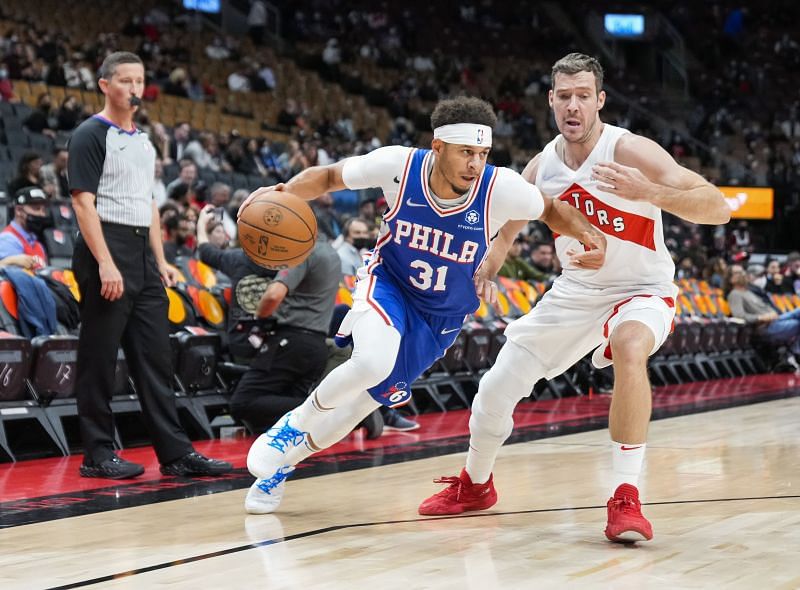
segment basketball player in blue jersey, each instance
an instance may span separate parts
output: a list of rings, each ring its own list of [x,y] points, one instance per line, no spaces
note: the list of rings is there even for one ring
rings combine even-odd
[[[410,384],[453,344],[466,315],[476,311],[480,297],[492,304],[496,299],[495,284],[475,277],[493,238],[509,244],[515,237],[499,231],[510,220],[541,219],[555,232],[578,239],[585,247],[571,256],[585,268],[599,268],[604,262],[606,240],[576,208],[546,197],[514,171],[486,164],[496,117],[490,105],[480,99],[463,97],[439,102],[431,117],[434,134],[431,150],[391,146],[331,165],[308,168],[284,185],[259,189],[241,206],[269,190],[283,190],[309,200],[329,191],[381,187],[389,205],[375,249],[358,274],[353,307],[343,321],[336,339],[354,341],[353,357],[330,373],[301,406],[284,416],[253,443],[247,458],[248,469],[257,479],[249,491],[244,506],[253,515],[273,512],[281,501],[287,477],[299,461],[341,440],[365,417],[381,405],[397,407],[410,401]]]

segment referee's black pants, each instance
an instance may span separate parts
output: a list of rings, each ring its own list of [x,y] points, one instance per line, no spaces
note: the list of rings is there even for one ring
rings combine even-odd
[[[300,405],[307,398],[311,388],[320,380],[328,360],[328,350],[325,333],[284,326],[278,328],[266,337],[260,351],[252,360],[248,370],[239,381],[230,400],[231,415],[243,423],[255,434],[272,426],[281,416]]]
[[[123,278],[124,292],[121,298],[112,302],[102,297],[98,264],[82,237],[78,237],[73,256],[73,268],[81,295],[81,321],[76,370],[76,395],[86,464],[97,464],[111,457],[113,450],[113,422],[110,400],[113,390],[118,347],[122,345],[131,376],[134,382],[144,417],[157,457],[163,465],[192,451],[193,447],[179,422],[174,394],[171,387],[172,373],[168,318],[168,300],[149,243],[149,229],[103,223],[103,234],[114,261]]]

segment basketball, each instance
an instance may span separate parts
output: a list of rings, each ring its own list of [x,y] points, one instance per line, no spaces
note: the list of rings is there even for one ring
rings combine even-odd
[[[271,191],[263,195],[260,195],[245,208],[238,220],[238,232],[240,245],[249,258],[258,265],[268,269],[279,270],[293,267],[301,263],[308,257],[315,245],[317,230],[316,219],[312,210],[306,201],[288,192]]]

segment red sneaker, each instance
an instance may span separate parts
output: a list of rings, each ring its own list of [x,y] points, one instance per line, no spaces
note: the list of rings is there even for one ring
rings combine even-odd
[[[493,475],[485,484],[473,484],[465,469],[463,468],[459,477],[444,477],[434,480],[434,483],[449,484],[447,488],[423,501],[419,507],[419,515],[449,515],[460,514],[464,512],[488,509],[496,503],[498,498],[497,493],[493,485]]]
[[[652,527],[649,521],[642,515],[638,491],[635,486],[628,484],[621,484],[616,490],[613,497],[608,500],[607,506],[608,520],[605,532],[606,537],[611,541],[624,543],[647,540],[651,540],[653,536]]]

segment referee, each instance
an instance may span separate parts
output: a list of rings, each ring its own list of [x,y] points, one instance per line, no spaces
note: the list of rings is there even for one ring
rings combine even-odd
[[[144,88],[144,64],[136,54],[118,51],[105,58],[100,70],[99,85],[106,98],[103,110],[77,127],[69,143],[68,181],[80,232],[73,255],[73,269],[82,295],[76,381],[76,392],[84,454],[80,476],[120,479],[142,475],[144,467],[117,457],[113,448],[113,420],[110,405],[118,347],[122,344],[162,473],[170,475],[219,475],[232,470],[231,464],[204,457],[195,451],[179,422],[171,383],[172,371],[167,314],[168,302],[162,282],[173,285],[177,274],[164,260],[158,213],[153,197],[155,151],[146,134],[137,129],[132,121]]]

